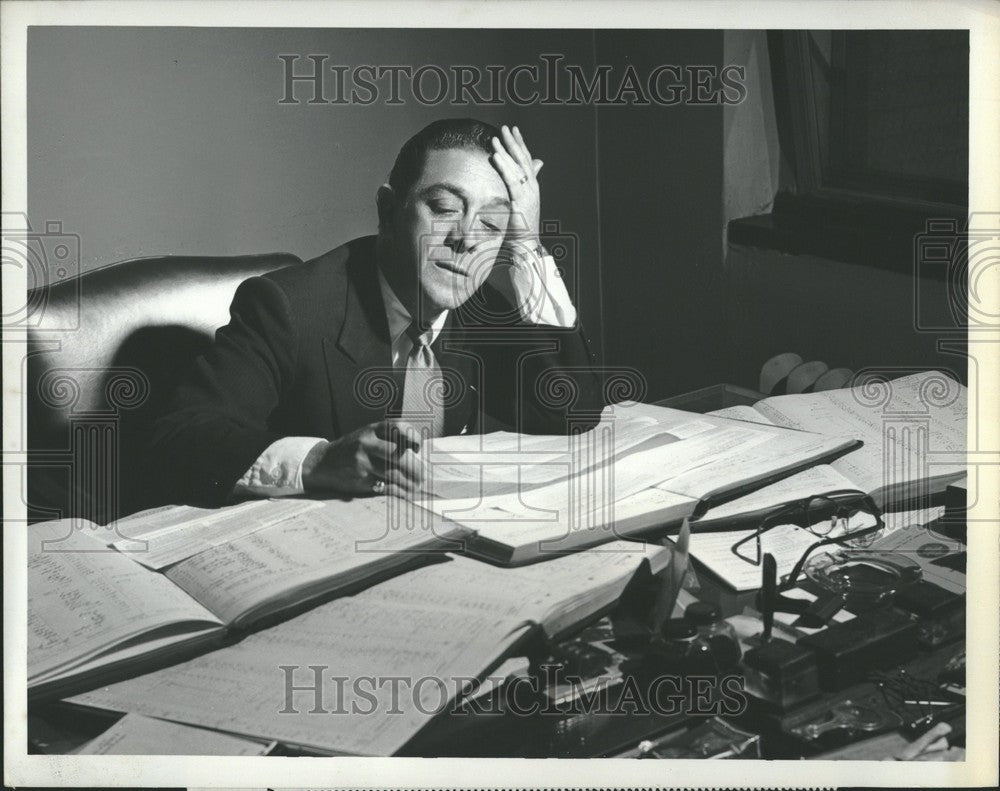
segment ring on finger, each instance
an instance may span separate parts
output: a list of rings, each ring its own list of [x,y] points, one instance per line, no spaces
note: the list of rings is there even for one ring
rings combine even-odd
[[[383,494],[385,490],[386,486],[385,481],[380,479],[376,479],[372,485],[372,489],[373,493],[378,494]]]
[[[523,175],[519,180],[519,184],[525,184],[529,179],[528,175]]]

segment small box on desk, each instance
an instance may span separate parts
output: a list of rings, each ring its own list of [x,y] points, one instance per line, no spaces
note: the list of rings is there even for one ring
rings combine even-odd
[[[953,593],[925,580],[919,581],[903,589],[896,595],[895,606],[914,615],[918,620],[918,641],[924,648],[932,648],[958,638],[965,634],[966,598],[964,594]]]
[[[946,519],[955,519],[964,517],[967,508],[968,492],[968,476],[963,476],[962,478],[948,485],[945,494],[945,515]]]
[[[757,391],[735,385],[722,383],[666,398],[655,402],[657,406],[662,406],[697,413],[705,413],[728,407],[740,405],[752,406],[767,396]]]
[[[917,653],[918,624],[908,615],[894,608],[887,608],[861,614],[849,621],[834,624],[814,634],[801,638],[797,644],[814,652],[819,671],[821,685],[828,690],[837,690],[864,679],[870,670],[883,668],[909,660]]]
[[[781,639],[773,639],[768,642],[754,646],[746,652],[743,661],[746,671],[746,690],[759,701],[765,711],[787,711],[819,695],[820,687],[816,659],[811,650]]]

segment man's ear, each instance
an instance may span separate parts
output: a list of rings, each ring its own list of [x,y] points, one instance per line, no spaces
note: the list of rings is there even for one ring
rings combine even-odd
[[[387,182],[379,187],[376,197],[377,208],[379,220],[379,228],[387,228],[391,226],[393,216],[397,207],[396,195],[392,187]]]

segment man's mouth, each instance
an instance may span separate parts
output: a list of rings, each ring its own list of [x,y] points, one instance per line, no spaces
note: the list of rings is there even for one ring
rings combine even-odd
[[[433,262],[435,266],[464,277],[468,277],[469,273],[461,268],[456,264],[449,261],[439,260]]]

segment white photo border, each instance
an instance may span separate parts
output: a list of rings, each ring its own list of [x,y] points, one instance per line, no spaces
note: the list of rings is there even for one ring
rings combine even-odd
[[[368,788],[657,787],[911,786],[930,787],[991,785],[997,778],[998,671],[998,532],[979,530],[969,534],[968,689],[967,761],[963,763],[819,761],[682,761],[356,758],[53,756],[26,755],[26,543],[23,532],[4,529],[4,777],[6,785],[299,787],[312,786]],[[4,2],[0,6],[2,41],[3,211],[23,211],[26,206],[26,42],[28,25],[251,27],[407,27],[753,28],[766,29],[961,28],[970,29],[970,211],[1000,212],[997,174],[1000,136],[1000,8],[990,3],[820,1],[816,2],[645,2],[638,0],[563,2],[458,2],[426,0],[419,2],[231,2],[227,0],[160,2]],[[978,401],[984,411],[968,447],[1000,449],[1000,326],[991,343],[969,344],[982,377]],[[20,357],[10,343],[3,343],[4,437],[21,436],[24,394],[5,384],[20,381]],[[998,521],[998,479],[982,481],[973,519]],[[3,268],[3,309],[24,304],[24,274]],[[25,521],[24,506],[16,491],[4,499],[4,520]],[[983,315],[1000,315],[999,287],[982,304]],[[4,492],[17,485],[16,471],[4,466]]]

